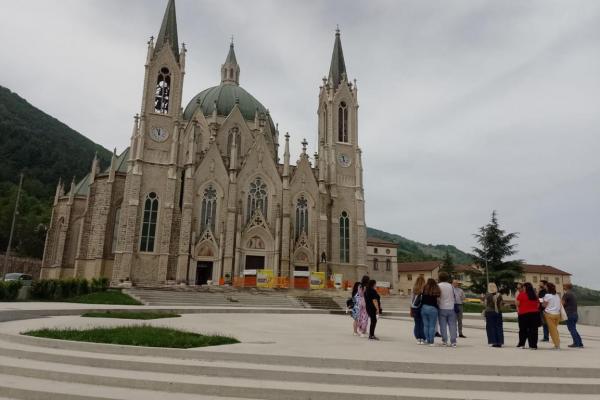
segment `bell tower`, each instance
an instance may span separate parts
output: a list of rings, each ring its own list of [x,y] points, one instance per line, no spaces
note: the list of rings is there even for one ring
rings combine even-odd
[[[326,193],[328,202],[327,215],[328,227],[327,254],[328,264],[333,272],[344,273],[344,278],[354,279],[366,271],[366,229],[364,213],[364,192],[362,178],[362,167],[361,152],[358,142],[358,107],[356,83],[349,82],[342,47],[339,27],[335,33],[334,45],[328,77],[323,77],[323,84],[320,88],[318,113],[319,159],[320,188],[322,195]]]

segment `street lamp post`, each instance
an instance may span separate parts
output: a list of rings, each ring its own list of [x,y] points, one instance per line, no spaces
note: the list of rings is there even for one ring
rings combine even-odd
[[[14,231],[15,224],[18,213],[18,208],[22,186],[23,178],[23,173],[21,173],[20,178],[14,210],[13,215],[11,227],[7,249],[5,255],[3,270],[2,280],[4,280],[7,273],[9,258],[12,242]]]

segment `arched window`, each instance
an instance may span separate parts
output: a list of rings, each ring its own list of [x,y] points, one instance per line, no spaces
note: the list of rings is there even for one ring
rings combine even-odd
[[[376,257],[373,261],[373,269],[374,271],[378,271],[379,269],[378,263],[378,259]]]
[[[297,201],[296,210],[296,220],[295,226],[296,230],[295,234],[296,240],[300,237],[303,232],[308,234],[308,203],[305,197],[301,196]]]
[[[338,111],[338,141],[346,143],[348,142],[348,110],[345,102],[341,102]]]
[[[150,192],[146,197],[144,204],[144,209],[142,227],[140,246],[140,251],[149,252],[154,252],[154,247],[156,231],[158,208],[158,199],[156,193]]]
[[[155,97],[155,112],[164,114],[168,113],[169,109],[169,101],[171,82],[171,78],[170,73],[168,69],[163,67],[160,71],[158,75],[156,86]]]
[[[391,261],[392,260],[388,259],[386,261],[386,270],[387,272],[391,271]]]
[[[201,207],[200,232],[204,232],[208,227],[214,234],[215,230],[216,213],[217,203],[217,193],[215,189],[211,183],[204,191]]]
[[[350,249],[349,226],[349,219],[348,215],[345,210],[341,215],[339,222],[340,228],[340,262],[348,263],[350,260],[349,253],[350,255]]]
[[[120,217],[121,207],[119,206],[115,211],[114,216],[113,229],[112,240],[111,249],[111,253],[115,253],[116,247],[117,246],[119,229]]]
[[[267,186],[259,176],[250,185],[250,186],[247,198],[247,220],[250,220],[256,209],[260,210],[265,218],[267,217],[268,203],[268,195]]]

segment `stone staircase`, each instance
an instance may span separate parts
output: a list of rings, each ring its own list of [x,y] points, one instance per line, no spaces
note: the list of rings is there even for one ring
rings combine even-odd
[[[219,307],[249,307],[272,308],[305,308],[340,311],[346,308],[345,303],[351,292],[308,291],[304,290],[269,290],[201,287],[135,287],[124,291],[149,306],[196,306]],[[409,302],[407,298],[396,296],[383,296],[382,301],[383,311],[407,311]]]
[[[150,400],[159,399],[192,400],[260,399],[269,400],[361,400],[365,398],[376,400],[415,400],[470,399],[586,400],[597,399],[600,392],[600,368],[561,368],[559,360],[553,366],[496,366],[492,360],[486,365],[401,362],[369,360],[368,356],[359,360],[259,354],[235,353],[235,347],[189,350],[135,347],[60,341],[1,333],[0,338],[0,398],[30,400],[96,400],[105,399]]]
[[[126,293],[148,305],[153,306],[198,306],[221,307],[249,307],[272,308],[305,308],[305,305],[300,301],[284,292],[247,290],[238,290],[211,292],[207,291],[179,290],[148,289],[131,288],[125,291]]]

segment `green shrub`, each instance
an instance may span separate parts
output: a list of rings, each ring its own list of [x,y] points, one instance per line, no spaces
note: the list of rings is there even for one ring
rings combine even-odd
[[[54,279],[45,279],[34,282],[32,286],[32,298],[39,300],[48,300],[59,301],[89,294],[90,293],[107,291],[110,283],[109,279],[105,278],[93,278],[90,283],[86,278],[67,278],[62,280]]]
[[[22,282],[18,281],[0,281],[0,301],[15,301],[18,296],[19,291],[22,286]]]

